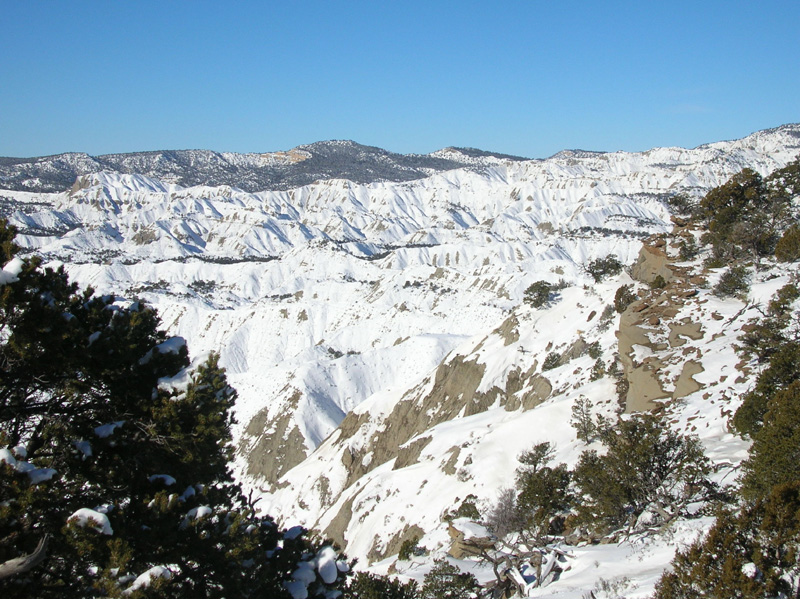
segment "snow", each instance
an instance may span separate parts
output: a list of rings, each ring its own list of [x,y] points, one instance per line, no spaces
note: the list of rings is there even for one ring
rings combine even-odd
[[[114,533],[107,515],[96,510],[88,508],[81,508],[72,514],[66,521],[73,522],[82,528],[89,527],[104,535],[113,535]]]
[[[240,445],[234,472],[261,500],[258,506],[287,522],[325,530],[341,512],[354,514],[343,532],[347,553],[366,568],[371,550],[381,551],[406,526],[417,525],[426,532],[420,544],[443,556],[451,542],[442,517],[472,493],[484,511],[513,480],[519,454],[539,442],[553,442],[557,461],[573,466],[584,448],[570,424],[571,407],[580,395],[592,400],[596,412],[614,419],[617,406],[613,380],[588,380],[593,361],[586,355],[543,374],[553,386],[551,397],[531,410],[506,411],[497,400],[485,412],[446,420],[404,441],[405,448],[424,437],[431,437],[414,464],[395,469],[396,460],[383,462],[371,439],[385,431],[385,419],[403,400],[420,403],[435,385],[437,368],[458,358],[483,368],[477,391],[505,390],[516,371],[523,373],[579,338],[599,342],[607,365],[616,347],[617,314],[604,326],[598,320],[619,286],[632,282],[625,274],[596,285],[582,270],[587,261],[614,253],[627,265],[636,259],[643,235],[668,231],[673,225],[660,199],[677,191],[699,196],[748,164],[763,174],[787,163],[797,152],[789,133],[781,132],[691,149],[661,148],[641,153],[563,153],[545,161],[499,162],[482,171],[457,170],[402,184],[323,181],[292,190],[249,193],[227,187],[182,188],[139,176],[91,175],[74,194],[37,195],[37,209],[14,213],[11,223],[28,232],[18,243],[45,256],[50,266],[64,264],[72,279],[110,295],[140,298],[156,308],[171,340],[157,351],[179,351],[184,339],[196,361],[216,350],[237,393],[235,439]],[[723,480],[733,481],[749,444],[727,431],[727,419],[748,383],[738,381],[731,339],[757,310],[740,302],[715,298],[705,290],[676,317],[703,323],[704,338],[681,347],[704,367],[694,378],[704,389],[683,398],[670,414],[675,428],[698,435]],[[625,596],[646,596],[676,548],[709,526],[708,519],[681,523],[671,537],[643,546],[580,547],[558,584],[534,591],[541,596],[581,597],[602,578],[611,582],[631,578]],[[248,474],[247,453],[260,443],[298,454],[275,488]],[[539,279],[571,285],[541,311],[520,305],[524,288]],[[764,304],[792,271],[782,266],[774,280],[755,278],[750,299]],[[352,453],[365,472],[354,482],[342,460]],[[189,370],[159,385],[180,392],[189,383]],[[665,361],[663,373],[672,390],[681,363]],[[638,345],[634,359],[664,358],[664,352]],[[349,438],[338,427],[349,413],[360,424]],[[495,332],[510,317],[517,318],[516,337]],[[125,421],[98,426],[94,434],[104,439]],[[262,417],[265,438],[247,429],[255,415]],[[420,563],[400,575],[420,578],[428,565]],[[308,592],[301,580],[288,589],[294,598]],[[299,432],[301,447],[289,448],[290,432]],[[453,475],[443,470],[457,448]],[[22,192],[7,192],[17,202],[31,201]],[[289,530],[287,540],[303,532],[298,525]],[[471,561],[458,566],[482,573]],[[33,233],[71,229],[65,235]]]
[[[164,579],[168,580],[172,578],[172,573],[167,567],[161,566],[153,566],[136,578],[132,585],[123,591],[122,595],[129,595],[140,589],[148,588],[156,579]]]
[[[23,259],[19,257],[15,257],[7,263],[0,272],[0,286],[19,281],[19,275],[23,267],[24,263]]]
[[[176,479],[170,475],[162,474],[153,475],[148,478],[148,482],[161,482],[166,486],[170,486],[176,484]]]
[[[337,555],[333,548],[329,546],[326,546],[319,551],[317,555],[317,568],[320,576],[326,584],[331,584],[336,581],[338,574],[337,560]]]
[[[121,420],[96,427],[94,430],[95,435],[100,438],[103,439],[110,437],[118,427],[119,428],[124,425],[125,421]]]
[[[51,480],[53,476],[57,474],[57,470],[50,468],[39,468],[23,459],[27,455],[27,451],[22,445],[14,448],[13,452],[6,448],[0,449],[0,462],[5,463],[14,468],[17,472],[27,474],[30,485],[36,485]]]

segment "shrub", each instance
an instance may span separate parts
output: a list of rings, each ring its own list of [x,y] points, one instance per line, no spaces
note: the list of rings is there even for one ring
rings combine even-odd
[[[585,267],[586,272],[598,283],[608,276],[614,276],[618,274],[622,271],[623,265],[621,261],[614,255],[610,255],[604,258],[599,258],[592,261]]]
[[[398,554],[398,558],[405,561],[410,559],[417,554],[419,538],[418,537],[414,537],[410,539],[407,539],[402,543]]]
[[[681,599],[705,597],[797,597],[800,593],[800,563],[797,558],[800,551],[800,480],[789,484],[775,487],[766,499],[744,505],[738,513],[722,511],[706,537],[697,541],[687,549],[678,552],[673,560],[671,570],[664,573],[656,586],[654,599]]]
[[[349,599],[417,599],[419,590],[417,583],[413,580],[403,583],[396,579],[364,572],[358,572],[351,580],[345,592],[345,596]]]
[[[601,378],[606,375],[606,370],[605,365],[601,358],[598,358],[595,362],[592,368],[590,376],[591,381],[599,380]]]
[[[594,440],[597,430],[592,411],[593,405],[591,401],[584,396],[579,396],[575,401],[571,409],[571,418],[570,422],[572,426],[576,431],[578,439],[584,442],[589,443]]]
[[[471,573],[464,573],[444,559],[435,560],[433,568],[424,576],[423,584],[420,595],[420,599],[470,599],[474,597],[479,586],[476,578]]]
[[[776,245],[775,250],[775,255],[776,259],[782,262],[793,262],[800,259],[800,225],[795,224],[785,231]]]
[[[554,451],[551,444],[544,442],[536,445],[518,457],[522,465],[517,472],[516,487],[517,491],[516,504],[522,526],[525,533],[533,536],[534,540],[541,540],[545,535],[559,534],[563,527],[563,518],[560,514],[570,507],[572,499],[569,490],[571,476],[564,463],[551,468],[550,464]]]
[[[523,530],[525,522],[524,518],[517,506],[517,491],[512,488],[502,490],[497,501],[488,512],[484,522],[488,529],[501,539],[513,532],[518,532]]]
[[[735,265],[727,269],[721,276],[718,282],[711,291],[717,296],[722,297],[740,296],[749,292],[749,276],[747,268],[741,265]]]
[[[696,200],[687,194],[683,193],[678,193],[667,198],[667,204],[673,214],[680,215],[687,215],[692,213],[696,207],[697,203]]]
[[[694,259],[700,251],[695,238],[693,235],[689,235],[689,236],[682,238],[679,244],[679,258],[683,261],[689,261]]]
[[[666,287],[667,283],[663,276],[659,274],[654,277],[650,284],[651,289],[662,289]]]
[[[800,481],[800,380],[795,380],[791,385],[775,394],[768,402],[762,425],[754,435],[749,458],[743,463],[742,493],[746,498],[751,499],[767,496],[773,487],[795,481]]]
[[[618,288],[615,294],[614,303],[614,310],[620,314],[625,311],[630,304],[634,302],[637,298],[633,291],[633,286],[629,284],[627,285],[623,285]]]
[[[445,521],[451,521],[456,518],[468,518],[477,522],[481,518],[480,513],[476,505],[477,497],[470,493],[461,503],[458,508],[453,511],[448,511],[444,518]]]
[[[600,438],[607,451],[603,456],[594,451],[583,451],[573,475],[583,497],[577,508],[581,520],[603,531],[609,531],[622,527],[636,529],[638,517],[646,511],[654,513],[654,518],[667,521],[683,513],[687,504],[702,498],[711,487],[707,479],[711,466],[703,453],[701,443],[694,437],[684,436],[671,429],[660,417],[650,414],[637,414],[626,420],[619,420],[615,426],[604,430]]]
[[[557,352],[550,352],[546,357],[544,361],[542,366],[542,370],[545,371],[553,369],[559,366],[561,358],[560,354]]]
[[[548,302],[551,294],[553,290],[553,286],[549,283],[540,279],[527,288],[524,293],[523,300],[525,303],[535,308],[539,308]]]

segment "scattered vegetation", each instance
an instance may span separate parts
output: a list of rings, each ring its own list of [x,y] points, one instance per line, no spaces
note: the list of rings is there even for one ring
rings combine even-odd
[[[739,297],[746,296],[749,291],[749,273],[747,268],[742,265],[734,265],[730,267],[721,275],[719,280],[712,290],[713,294],[719,297]]]
[[[689,502],[709,499],[714,488],[707,478],[711,470],[700,443],[695,437],[682,435],[669,428],[658,415],[644,413],[621,419],[614,425],[601,431],[600,439],[605,448],[604,455],[589,449],[582,454],[573,474],[574,479],[583,499],[576,507],[579,520],[606,534],[620,528],[630,532],[655,523],[662,525],[683,514]],[[648,517],[639,521],[646,512]]]
[[[700,241],[712,246],[712,253],[706,264],[710,267],[724,266],[738,260],[747,259],[757,261],[776,252],[778,242],[785,237],[779,254],[790,260],[797,243],[797,234],[790,227],[796,219],[792,203],[800,184],[800,156],[795,161],[773,173],[765,179],[751,169],[745,169],[720,186],[710,191],[699,203],[693,213],[693,218],[707,229]]]
[[[800,345],[797,338],[797,328],[789,325],[798,319],[791,307],[799,294],[794,284],[781,288],[769,305],[764,318],[754,324],[744,337],[743,354],[768,365],[757,378],[754,389],[747,394],[733,421],[737,430],[753,439],[748,458],[744,463],[737,506],[719,510],[714,526],[707,535],[676,555],[670,570],[662,576],[656,588],[655,599],[678,599],[707,596],[732,597],[797,597],[800,593],[800,452]]]
[[[419,586],[413,579],[403,584],[396,579],[385,576],[379,576],[364,572],[359,572],[351,580],[344,595],[349,599],[417,599],[419,595]]]
[[[420,552],[419,541],[419,537],[414,537],[410,539],[407,539],[402,543],[397,557],[401,560],[409,560],[413,557],[419,555],[424,554],[424,549]]]
[[[775,255],[776,259],[782,262],[793,262],[800,259],[800,225],[794,224],[786,230],[778,241],[775,248]]]
[[[451,564],[445,559],[436,560],[432,569],[425,575],[419,599],[470,599],[476,596],[479,585],[476,578],[472,574],[462,572],[455,566]]]
[[[524,293],[523,300],[524,302],[534,308],[538,308],[544,305],[549,301],[553,286],[549,283],[540,279],[527,288]]]
[[[615,294],[614,303],[614,310],[620,314],[624,312],[630,304],[634,302],[637,298],[633,291],[633,285],[627,284],[628,285],[623,285],[618,288]]]
[[[587,273],[591,276],[597,284],[608,277],[617,275],[622,271],[623,265],[621,261],[614,255],[610,255],[604,258],[599,258],[589,262],[585,269]]]
[[[553,369],[559,366],[561,358],[561,355],[557,352],[551,352],[546,356],[542,366],[542,370],[545,371]]]
[[[681,261],[690,261],[697,257],[700,249],[694,236],[693,235],[689,235],[682,238],[679,243],[679,257]]]
[[[141,302],[125,305],[72,284],[63,270],[43,268],[38,258],[19,262],[20,271],[0,284],[0,570],[0,588],[7,596],[47,598],[80,597],[291,597],[290,585],[308,587],[309,596],[323,596],[342,587],[345,577],[335,563],[337,553],[331,545],[312,538],[302,527],[284,531],[270,517],[258,515],[230,473],[232,406],[236,396],[214,354],[187,374],[188,352],[182,339],[167,337],[154,310]],[[18,250],[13,241],[15,230],[0,220],[0,262],[8,265]],[[332,565],[323,578],[313,564],[320,555]],[[301,584],[291,575],[301,569],[309,574]],[[168,381],[181,374],[184,385],[172,387]]]

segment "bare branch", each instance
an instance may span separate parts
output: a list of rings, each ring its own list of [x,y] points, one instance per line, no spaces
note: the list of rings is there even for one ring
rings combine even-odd
[[[33,553],[15,558],[0,564],[0,580],[26,572],[34,568],[47,558],[47,546],[49,542],[49,535],[45,534],[39,542]]]

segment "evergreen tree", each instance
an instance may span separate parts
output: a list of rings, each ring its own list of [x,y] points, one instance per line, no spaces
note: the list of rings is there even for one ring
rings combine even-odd
[[[565,464],[559,464],[553,467],[549,465],[552,459],[553,449],[550,443],[541,443],[521,455],[519,459],[523,465],[517,472],[516,488],[518,492],[516,502],[523,528],[520,532],[537,545],[548,535],[559,534],[563,531],[563,513],[570,508],[572,499],[569,489],[571,477]]]
[[[548,302],[551,294],[553,290],[553,286],[549,283],[543,280],[539,280],[529,286],[524,292],[523,301],[527,304],[535,308],[539,308]]]
[[[744,474],[742,482],[742,493],[745,498],[752,499],[766,496],[777,485],[800,481],[800,380],[796,380],[787,388],[778,392],[768,401],[768,409],[764,417],[763,426],[755,433],[748,460],[743,464]]]
[[[422,599],[470,599],[476,596],[476,592],[479,587],[477,580],[472,574],[462,572],[455,566],[442,559],[436,561],[432,569],[425,575],[420,597]]]
[[[617,425],[603,428],[601,440],[606,449],[604,456],[593,450],[583,452],[573,473],[573,477],[582,495],[582,499],[576,506],[581,520],[604,533],[623,527],[634,530],[640,515],[647,511],[663,523],[679,515],[689,503],[703,498],[713,490],[707,478],[711,468],[697,438],[682,435],[669,428],[658,415],[643,413],[618,421]]]
[[[304,530],[282,531],[270,518],[256,515],[230,474],[232,406],[236,396],[214,354],[191,371],[185,342],[160,330],[157,314],[145,304],[97,296],[70,283],[63,269],[43,269],[38,258],[24,261],[14,257],[13,229],[0,222],[0,252],[6,266],[0,281],[0,448],[0,537],[0,589],[14,597],[242,597],[255,596],[288,597],[300,584],[313,597],[339,585],[343,577],[333,548],[310,542]]]
[[[384,576],[379,576],[364,572],[358,572],[351,580],[344,594],[347,599],[415,599],[420,595],[417,583],[412,580],[406,583],[402,583],[396,579]]]

